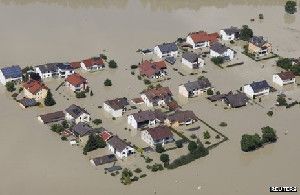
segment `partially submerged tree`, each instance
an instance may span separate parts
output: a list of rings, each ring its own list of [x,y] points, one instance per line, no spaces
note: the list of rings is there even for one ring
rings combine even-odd
[[[297,7],[297,5],[296,1],[295,1],[290,0],[286,2],[285,7],[285,11],[290,14],[294,14],[297,10],[296,5]]]
[[[7,82],[5,86],[6,86],[7,91],[12,92],[16,90],[14,82]]]
[[[110,79],[106,79],[104,82],[104,86],[112,86],[112,81]]]
[[[84,148],[83,149],[83,154],[85,154],[86,156],[87,152],[89,152],[95,150],[99,148],[104,148],[106,145],[105,141],[99,136],[93,135],[89,135],[89,138]]]
[[[44,98],[44,102],[45,106],[52,106],[56,104],[56,101],[55,101],[51,92],[50,89],[49,89],[47,93],[47,95],[45,99]]]
[[[249,39],[253,37],[253,30],[248,27],[250,26],[246,25],[243,25],[240,33],[240,39],[245,41],[249,41]]]
[[[262,142],[265,143],[273,143],[277,141],[277,136],[275,130],[269,126],[265,126],[267,127],[263,127],[262,130]]]
[[[109,64],[109,68],[115,69],[116,67],[117,69],[117,64],[114,60],[110,60],[108,64]]]

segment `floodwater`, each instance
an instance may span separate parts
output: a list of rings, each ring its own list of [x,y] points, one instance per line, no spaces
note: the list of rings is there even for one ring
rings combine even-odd
[[[203,98],[194,99],[184,105],[184,109],[193,109],[197,115],[216,127],[222,121],[227,121],[228,127],[220,130],[231,139],[212,151],[209,156],[177,169],[153,174],[129,186],[123,186],[118,179],[103,174],[103,171],[95,170],[81,153],[81,149],[62,142],[44,126],[38,123],[36,116],[42,113],[64,108],[68,105],[75,102],[87,108],[94,118],[103,118],[104,126],[115,132],[120,131],[124,121],[113,121],[105,116],[96,107],[108,98],[123,96],[133,98],[144,88],[144,84],[126,70],[130,65],[138,63],[144,57],[134,51],[140,48],[147,48],[163,42],[176,40],[179,36],[185,36],[188,32],[200,30],[215,31],[225,27],[248,24],[257,35],[264,35],[272,42],[276,52],[283,56],[300,57],[300,25],[299,12],[292,16],[285,14],[283,6],[285,1],[281,0],[226,0],[222,1],[170,0],[68,0],[64,1],[52,0],[0,0],[0,67],[12,64],[29,65],[41,64],[46,62],[73,61],[103,53],[116,60],[119,65],[118,70],[106,70],[100,73],[86,74],[95,95],[85,100],[76,100],[72,97],[69,102],[57,92],[53,94],[58,103],[54,108],[22,110],[0,86],[0,174],[0,195],[31,194],[72,194],[79,195],[88,193],[115,194],[192,194],[230,194],[234,195],[245,194],[267,194],[270,186],[300,186],[299,157],[299,133],[298,120],[300,111],[298,106],[290,109],[277,109],[272,119],[265,114],[274,104],[275,95],[263,99],[263,108],[255,105],[236,110],[225,110],[220,106],[215,106]],[[207,76],[218,90],[225,92],[231,89],[237,89],[242,85],[253,80],[264,79],[271,81],[271,75],[281,70],[274,67],[274,60],[256,63],[241,55],[240,58],[246,62],[243,66],[223,70],[210,64],[205,68],[208,72]],[[279,141],[254,152],[245,154],[240,151],[239,141],[242,134],[258,132],[260,128],[268,124],[278,131]],[[182,77],[170,69],[171,80],[164,83],[176,94],[178,85],[196,78],[191,76]],[[103,82],[107,77],[113,80],[113,87],[109,89],[103,87]],[[297,87],[294,91],[289,91],[290,96],[299,100],[300,91]],[[262,22],[258,20],[258,13],[263,13],[265,18]],[[48,86],[55,87],[60,82],[50,81]],[[256,22],[250,22],[250,18],[255,18]],[[125,136],[125,132],[119,132],[120,135]],[[67,92],[66,88],[60,92]],[[288,135],[283,134],[288,130]]]

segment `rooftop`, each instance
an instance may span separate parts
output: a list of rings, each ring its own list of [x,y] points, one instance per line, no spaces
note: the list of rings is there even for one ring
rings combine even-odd
[[[203,78],[192,82],[185,83],[184,86],[185,87],[187,91],[194,91],[196,90],[210,88],[212,86],[210,82],[207,78]]]
[[[75,119],[79,117],[83,114],[84,114],[84,113],[89,115],[89,113],[84,109],[79,106],[78,106],[74,104],[72,104],[72,105],[68,107],[65,111],[69,114],[74,118],[75,118]]]
[[[156,87],[158,88],[148,89],[142,93],[146,95],[148,99],[152,100],[157,98],[161,99],[165,99],[164,98],[172,96],[172,92],[170,91],[169,87]]]
[[[210,47],[210,49],[220,54],[222,54],[228,50],[229,48],[230,50],[230,48],[218,42],[213,43]]]
[[[48,89],[44,84],[39,81],[33,80],[29,80],[29,81],[23,84],[23,87],[27,90],[32,94],[35,94],[42,90],[42,89],[46,89],[46,90]]]
[[[22,77],[22,71],[19,65],[13,65],[13,66],[1,68],[1,71],[6,79],[13,78],[17,78]]]
[[[231,107],[235,108],[245,106],[249,100],[249,99],[246,95],[245,93],[237,93],[235,94],[231,93],[227,95],[226,94],[225,100],[227,103],[231,105]]]
[[[295,77],[294,73],[290,71],[285,71],[287,72],[283,72],[276,74],[283,80],[290,80],[295,78]]]
[[[192,63],[197,62],[198,62],[199,55],[195,54],[197,53],[190,52],[186,52],[182,54],[182,58],[183,58]]]
[[[164,69],[168,68],[167,67],[164,61],[152,62],[151,62],[147,60],[143,62],[139,65],[140,74],[142,75],[146,75],[144,76],[150,77],[154,75],[160,71],[160,70]]]
[[[109,100],[105,101],[105,104],[109,105],[112,109],[117,110],[123,109],[127,106],[129,105],[128,101],[126,97],[122,97],[124,98],[118,98],[111,100]]]
[[[252,36],[254,37],[250,38],[249,42],[253,44],[258,47],[262,47],[263,45],[267,43],[267,41],[263,39],[265,38],[262,36]]]
[[[159,119],[157,120],[163,121],[166,117],[166,115],[159,110],[151,111],[153,110],[145,110],[147,111],[142,111],[132,114],[134,118],[137,122],[143,122],[145,121]]]
[[[91,67],[95,65],[98,65],[103,66],[104,64],[104,63],[101,57],[94,57],[87,59],[83,60],[83,64],[84,63],[86,67]]]
[[[80,137],[92,134],[94,132],[93,129],[94,128],[91,128],[88,124],[80,122],[79,123],[73,126],[71,130],[76,136],[82,136]]]
[[[165,43],[158,45],[158,46],[160,50],[163,54],[166,53],[168,53],[174,51],[178,51],[178,49],[177,45],[173,42],[171,43]]]
[[[228,35],[230,35],[235,34],[240,32],[240,29],[236,27],[231,26],[230,28],[223,29],[224,32]]]
[[[215,42],[217,41],[219,36],[218,33],[214,33],[208,34],[209,33],[202,31],[198,31],[200,32],[193,32],[189,34],[189,35],[195,43],[207,42],[207,41],[211,42]]]
[[[270,88],[270,87],[266,80],[261,81],[255,82],[254,82],[250,84],[250,85],[254,92],[258,92],[265,89]]]
[[[196,115],[195,115],[193,111],[186,110],[188,111],[176,111],[175,113],[168,116],[167,119],[171,121],[172,122],[185,122],[191,120],[196,120],[198,119]]]
[[[67,77],[66,80],[68,82],[74,86],[77,86],[87,82],[86,79],[77,73],[73,74]]]
[[[170,128],[165,126],[160,126],[153,128],[145,130],[150,134],[150,135],[154,141],[159,140],[160,140],[172,137],[173,135],[173,134]]]
[[[58,111],[56,112],[50,113],[38,116],[40,117],[44,124],[48,124],[49,123],[61,121],[65,119],[65,113],[62,111]]]
[[[117,150],[115,151],[122,152],[126,147],[131,146],[125,142],[125,141],[121,139],[117,136],[114,136],[112,137],[106,142],[114,148]]]

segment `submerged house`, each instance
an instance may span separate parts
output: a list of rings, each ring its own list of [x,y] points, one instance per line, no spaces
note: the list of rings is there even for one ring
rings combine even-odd
[[[173,114],[170,115],[166,118],[165,123],[168,126],[170,126],[174,128],[184,125],[189,125],[194,123],[198,121],[198,119],[196,115],[195,115],[193,111],[189,111],[190,110],[186,111],[177,111]]]
[[[172,101],[172,94],[169,88],[170,87],[156,87],[158,88],[149,89],[142,92],[141,97],[146,105],[147,106],[149,107],[160,106],[166,105],[168,102]]]
[[[231,26],[230,28],[227,28],[220,30],[219,35],[220,33],[220,38],[225,41],[229,41],[238,39],[240,35],[240,29],[236,27]]]
[[[81,64],[80,64],[82,69],[88,71],[93,71],[100,70],[105,68],[105,65],[103,59],[100,57],[91,57],[93,58],[86,59],[81,62]]]
[[[151,146],[151,147],[155,147],[157,144],[161,144],[163,145],[174,141],[173,133],[172,132],[170,128],[165,126],[159,126],[157,127],[148,129],[141,132],[141,139]]]
[[[82,145],[84,145],[86,144],[88,140],[90,135],[95,135],[100,133],[100,130],[98,129],[94,129],[88,125],[89,124],[83,122],[79,122],[79,123],[75,125],[70,129],[79,140],[80,141]]]
[[[65,113],[62,111],[56,111],[58,112],[49,113],[42,115],[38,116],[38,120],[44,124],[46,124],[58,122],[65,120]]]
[[[145,76],[150,79],[157,79],[159,78],[167,75],[166,68],[167,70],[167,67],[164,61],[152,62],[151,62],[147,60],[138,65],[140,73],[141,76]]]
[[[66,83],[66,87],[67,85],[73,92],[86,91],[88,87],[88,83],[86,79],[77,73],[76,73],[74,74],[73,74],[69,76],[65,79]]]
[[[57,76],[58,76],[59,72],[58,74],[58,66],[57,68],[58,63],[47,63],[49,64],[40,65],[36,66],[35,69],[35,73],[40,74],[38,75],[42,78],[41,79],[51,78]]]
[[[235,52],[233,50],[226,46],[218,42],[213,43],[210,47],[210,56],[213,57],[222,57],[226,60],[232,60],[234,57]]]
[[[171,43],[165,43],[158,45],[154,47],[154,52],[159,58],[168,57],[177,57],[178,53],[178,49],[177,45],[173,42]]]
[[[218,37],[219,37],[218,33],[214,33],[208,34],[209,33],[202,31],[198,31],[200,32],[195,32],[189,33],[188,37],[187,35],[186,42],[190,45],[191,45],[193,49],[197,49],[205,47],[209,47],[211,43],[218,41]]]
[[[270,91],[270,87],[266,80],[261,81],[255,82],[254,82],[250,84],[246,85],[243,87],[243,91],[249,98],[254,99],[257,97],[261,96],[268,95]]]
[[[4,86],[8,82],[14,81],[15,82],[21,82],[22,80],[22,71],[19,65],[14,65],[13,66],[1,68],[0,71],[0,81]]]
[[[128,125],[136,129],[139,128],[149,127],[153,127],[159,124],[163,123],[166,118],[166,115],[160,111],[158,110],[153,111],[151,110],[145,110],[147,111],[142,111],[129,115],[127,119]]]
[[[103,107],[105,111],[112,115],[114,117],[122,117],[125,112],[128,105],[129,105],[128,101],[126,97],[122,97],[124,98],[117,98],[112,100],[108,100],[103,103]]]
[[[59,63],[57,65],[58,72],[58,76],[61,78],[66,78],[71,75],[75,73],[73,68],[69,65],[71,64]]]
[[[207,78],[203,78],[192,82],[189,82],[179,86],[179,94],[180,94],[185,97],[189,98],[196,97],[207,91],[208,89],[212,88],[212,86],[210,82]]]
[[[108,149],[119,158],[122,159],[127,157],[135,153],[135,152],[134,148],[123,140],[121,139],[117,136],[113,136],[107,141]]]
[[[73,104],[70,106],[65,110],[66,114],[66,120],[71,121],[76,123],[74,124],[78,124],[80,122],[86,122],[86,123],[90,122],[91,118],[89,113],[84,109],[79,106]]]
[[[265,40],[263,36],[254,36],[249,40],[248,49],[248,53],[252,54],[256,57],[259,57],[267,55],[272,52],[272,44]]]
[[[48,92],[48,88],[42,83],[39,81],[34,80],[30,80],[23,84],[24,94],[24,96],[30,99],[35,99],[36,101],[40,101],[46,98]]]
[[[186,52],[182,54],[182,64],[188,67],[189,68],[194,69],[198,69],[199,67],[203,67],[204,65],[204,61],[198,54],[191,52]]]
[[[245,93],[240,93],[232,94],[234,93],[231,93],[227,94],[224,98],[224,102],[229,106],[232,108],[236,108],[246,106],[249,100],[249,99]]]
[[[282,86],[290,84],[294,84],[296,81],[296,79],[294,73],[290,71],[288,71],[279,73],[273,75],[273,82],[280,86]]]

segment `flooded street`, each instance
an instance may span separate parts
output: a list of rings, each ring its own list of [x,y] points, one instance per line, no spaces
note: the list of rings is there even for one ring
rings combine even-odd
[[[198,116],[213,125],[229,137],[229,141],[222,144],[210,152],[209,156],[177,169],[155,173],[128,186],[121,185],[118,177],[105,176],[103,169],[95,170],[83,155],[81,148],[73,147],[62,141],[44,125],[39,123],[36,117],[40,114],[52,111],[65,109],[70,104],[75,102],[86,108],[91,113],[93,118],[101,118],[105,127],[116,133],[125,127],[124,121],[113,121],[96,107],[108,98],[124,97],[133,98],[146,86],[134,76],[130,75],[130,65],[139,63],[145,57],[135,51],[141,48],[150,48],[162,42],[174,41],[179,37],[185,37],[189,32],[201,30],[212,32],[231,26],[249,25],[256,35],[264,35],[273,44],[274,52],[286,57],[300,57],[300,11],[291,16],[284,13],[284,0],[225,0],[221,1],[215,0],[95,0],[0,0],[0,67],[16,64],[22,66],[42,64],[48,62],[76,61],[103,53],[116,60],[119,66],[117,70],[105,70],[99,73],[85,74],[95,95],[81,100],[72,99],[68,101],[58,93],[53,94],[58,103],[52,108],[38,108],[23,110],[15,103],[2,86],[0,86],[0,195],[69,194],[77,195],[86,194],[155,194],[199,194],[209,195],[224,194],[238,195],[269,194],[269,186],[300,186],[299,162],[300,134],[298,122],[300,111],[299,105],[289,109],[280,109],[270,118],[266,114],[275,102],[275,94],[265,98],[263,103],[265,107],[261,108],[255,105],[238,109],[225,110],[220,106],[215,106],[204,98],[194,99],[183,105],[183,109],[193,109]],[[242,66],[224,70],[212,65],[205,68],[207,75],[217,90],[226,92],[258,79],[266,79],[271,83],[273,73],[280,71],[273,60],[255,63],[242,56],[248,62]],[[240,139],[242,134],[259,132],[260,128],[269,125],[275,128],[279,138],[277,143],[269,145],[250,153],[243,153],[240,149]],[[170,70],[171,80],[161,84],[170,87],[178,100],[178,85],[197,78],[189,75],[182,77]],[[112,79],[113,85],[110,89],[103,87],[103,81],[107,78]],[[289,94],[299,101],[300,91],[299,87]],[[226,128],[221,128],[217,125],[224,120],[229,124]],[[48,86],[55,88],[59,81],[49,81]],[[264,20],[258,21],[259,13],[264,13]],[[266,68],[261,70],[260,66],[265,64]],[[69,89],[62,87],[62,93]],[[121,136],[129,135],[120,131]],[[250,22],[250,18],[255,18],[255,22]]]

